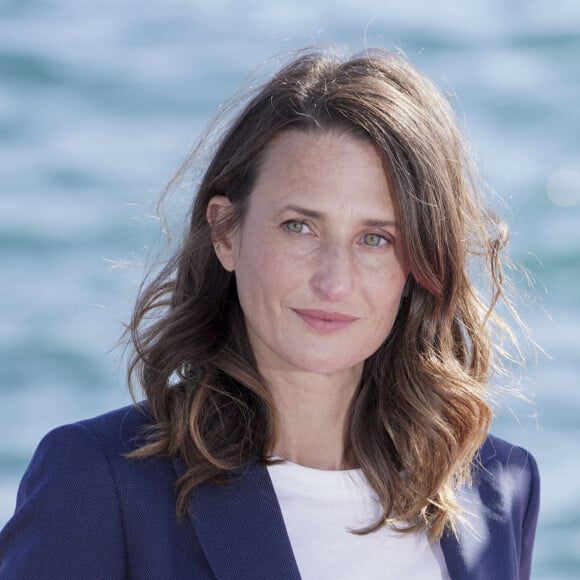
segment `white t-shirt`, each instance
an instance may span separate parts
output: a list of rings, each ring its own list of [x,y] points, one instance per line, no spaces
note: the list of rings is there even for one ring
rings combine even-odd
[[[382,513],[375,493],[360,470],[332,471],[314,469],[287,462],[282,464],[267,466],[278,499],[298,567],[304,580],[336,579],[361,579],[448,580],[449,576],[440,544],[430,544],[425,533],[400,535],[386,526],[373,533],[360,536],[349,532],[375,522]]]

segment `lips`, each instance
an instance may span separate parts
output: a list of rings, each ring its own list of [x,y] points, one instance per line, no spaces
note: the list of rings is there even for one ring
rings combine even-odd
[[[294,312],[311,328],[319,332],[327,333],[336,332],[348,327],[359,318],[346,314],[337,312],[314,309],[294,309]]]

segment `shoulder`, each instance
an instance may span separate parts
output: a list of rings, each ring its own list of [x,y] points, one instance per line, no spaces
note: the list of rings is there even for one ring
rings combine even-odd
[[[153,420],[145,404],[141,403],[120,408],[98,416],[60,427],[48,434],[52,437],[55,433],[72,431],[81,432],[98,442],[107,451],[117,451],[124,454],[134,450],[143,443],[149,429],[153,424]]]
[[[68,475],[71,479],[80,478],[82,473],[94,469],[101,469],[101,465],[110,455],[125,453],[131,450],[132,442],[139,431],[138,425],[146,425],[146,418],[141,418],[137,408],[125,407],[96,418],[60,426],[50,431],[40,442],[34,454],[21,486],[19,497],[26,492],[26,483],[35,483],[35,474],[40,471],[44,478],[53,475],[61,480],[63,475]]]
[[[148,537],[155,538],[152,522],[156,522],[157,529],[168,536],[174,533],[175,507],[173,493],[175,474],[170,461],[164,458],[154,458],[150,460],[130,460],[126,455],[138,446],[151,422],[145,407],[137,405],[116,410],[94,418],[58,427],[47,434],[40,443],[20,483],[14,515],[0,534],[0,576],[8,578],[32,577],[97,577],[95,571],[103,572],[98,577],[124,577],[127,555],[138,546],[147,545]],[[49,569],[54,572],[48,576],[43,573]]]
[[[531,493],[534,487],[539,487],[539,473],[536,461],[532,454],[525,449],[493,435],[488,435],[475,459],[474,465],[475,469],[474,475],[476,479],[493,477],[497,479],[497,483],[504,483],[512,488],[516,483]]]
[[[109,440],[113,441],[124,440],[128,442],[128,439],[138,436],[140,432],[152,424],[152,418],[148,410],[147,404],[140,403],[119,408],[98,416],[86,419],[57,428],[57,429],[76,428],[77,427],[93,434],[102,440]]]
[[[515,535],[530,553],[538,517],[540,500],[540,477],[536,460],[530,452],[523,448],[490,434],[486,439],[475,461],[473,479],[473,489],[489,518],[497,525],[501,522],[508,523],[516,529]]]
[[[61,426],[49,432],[40,443],[21,482],[17,500],[17,507],[25,503],[30,496],[42,490],[52,489],[63,497],[70,493],[78,501],[87,501],[86,508],[101,502],[112,507],[109,513],[116,511],[115,503],[123,512],[138,503],[141,495],[159,496],[159,490],[171,490],[175,480],[175,472],[169,459],[165,457],[153,457],[146,459],[134,459],[127,457],[131,452],[143,445],[154,423],[144,403],[120,408],[96,417]]]
[[[27,503],[34,500],[37,495],[52,492],[65,512],[69,504],[60,498],[66,498],[71,493],[76,498],[83,498],[83,491],[87,493],[87,498],[98,496],[99,492],[105,494],[110,504],[118,489],[117,474],[120,465],[131,463],[124,457],[139,444],[139,438],[150,423],[144,407],[133,406],[122,408],[94,418],[57,427],[48,433],[39,443],[20,485],[17,501],[17,509]]]
[[[535,464],[535,460],[528,450],[525,449],[493,435],[489,434],[481,448],[479,454],[479,459],[482,465],[487,465],[494,462],[498,462],[507,466],[508,464],[522,465]]]
[[[125,538],[118,480],[112,465],[115,456],[120,456],[124,438],[119,436],[126,417],[135,417],[134,422],[139,422],[134,411],[124,409],[93,420],[58,427],[46,435],[39,444],[19,486],[15,513],[0,535],[0,576],[8,578],[28,577],[32,578],[59,577],[87,577],[87,571],[101,569],[106,577],[122,577],[124,573]],[[84,545],[84,552],[74,549],[74,545]],[[108,558],[103,562],[103,549],[107,551]]]
[[[450,533],[442,538],[448,568],[456,577],[483,578],[530,578],[533,545],[539,509],[539,476],[536,461],[526,449],[489,434],[474,460],[472,484],[459,489],[457,499],[463,510],[457,529],[457,542]]]
[[[107,480],[106,475],[111,469],[103,469],[104,464],[111,467],[111,463],[124,456],[139,444],[139,439],[150,423],[144,407],[132,406],[122,408],[94,418],[60,426],[52,430],[40,441],[21,484],[18,499],[19,503],[23,500],[29,486],[35,487],[39,476],[46,480],[51,477],[74,486],[79,481],[89,478],[96,472],[100,475],[97,480],[89,479],[94,486],[97,482],[104,484]]]

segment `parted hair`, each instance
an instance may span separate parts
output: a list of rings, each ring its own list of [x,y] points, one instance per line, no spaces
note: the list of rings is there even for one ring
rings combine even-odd
[[[434,541],[448,529],[453,532],[460,512],[454,496],[458,486],[469,483],[472,466],[489,428],[492,413],[490,380],[506,355],[501,345],[514,335],[494,310],[498,302],[506,302],[501,252],[507,241],[507,228],[484,207],[482,186],[457,125],[452,108],[441,91],[400,53],[375,50],[344,58],[333,51],[307,50],[299,53],[288,64],[254,90],[220,134],[193,198],[189,225],[178,248],[159,273],[143,285],[128,329],[135,349],[128,368],[131,388],[138,384],[144,392],[154,425],[146,441],[132,457],[179,456],[188,469],[177,485],[177,511],[183,516],[193,489],[204,482],[224,483],[250,461],[268,462],[277,437],[277,413],[268,384],[261,375],[252,352],[236,290],[235,273],[224,270],[217,258],[211,240],[241,223],[266,149],[274,137],[284,130],[343,131],[370,142],[382,156],[395,190],[405,257],[410,274],[394,326],[379,349],[365,361],[362,376],[350,406],[344,444],[348,464],[360,466],[384,509],[384,517],[358,533],[369,533],[389,524],[408,532],[425,530]],[[205,214],[210,199],[216,195],[228,197],[233,209],[228,219],[212,227]],[[207,133],[165,190],[173,190],[197,167],[200,149],[207,148]],[[477,271],[477,283],[469,276]]]

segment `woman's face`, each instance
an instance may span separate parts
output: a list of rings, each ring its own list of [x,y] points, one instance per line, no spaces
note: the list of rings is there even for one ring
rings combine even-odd
[[[239,299],[244,313],[249,337],[260,370],[266,377],[278,372],[351,373],[359,377],[364,360],[376,351],[390,332],[397,313],[408,270],[404,260],[396,208],[383,162],[373,146],[363,140],[338,132],[308,132],[291,130],[281,133],[268,145],[242,224],[215,247],[219,258],[226,269],[235,271]],[[211,223],[229,209],[229,201],[222,196],[210,200],[208,216]]]

